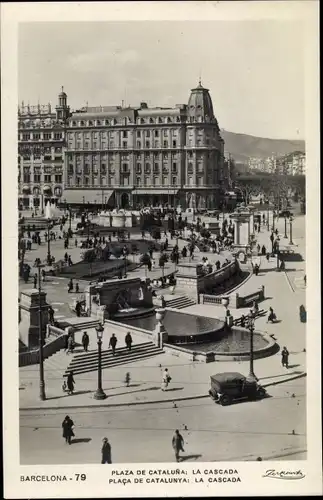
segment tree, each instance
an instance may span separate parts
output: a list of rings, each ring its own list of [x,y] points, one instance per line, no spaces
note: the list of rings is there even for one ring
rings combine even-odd
[[[90,274],[91,277],[92,275],[92,265],[95,261],[97,257],[97,254],[95,249],[88,249],[83,255],[83,261],[89,264]]]

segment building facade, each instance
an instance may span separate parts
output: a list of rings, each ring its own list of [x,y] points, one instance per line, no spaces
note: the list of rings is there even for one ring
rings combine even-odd
[[[50,200],[64,205],[98,207],[135,207],[168,205],[195,208],[213,208],[220,205],[221,194],[226,189],[227,177],[224,161],[224,142],[221,136],[209,91],[200,84],[192,90],[187,104],[180,104],[172,108],[150,107],[144,102],[137,107],[110,106],[88,107],[72,112],[67,104],[67,94],[62,90],[58,97],[58,104],[53,111],[50,106],[20,106],[18,112],[18,144],[19,200],[20,207],[26,208],[43,207]]]
[[[18,200],[20,209],[31,209],[38,208],[42,211],[49,200],[57,204],[61,198],[63,192],[64,166],[64,155],[66,147],[65,136],[65,129],[69,111],[67,104],[67,97],[63,90],[58,97],[58,103],[54,111],[50,105],[25,106],[23,102],[18,109],[18,185],[19,193]]]
[[[214,115],[212,101],[208,90],[200,84],[192,90],[187,104],[177,105],[173,108],[149,107],[143,102],[137,107],[87,107],[71,114],[67,122],[67,132],[63,202],[69,204],[123,207],[154,206],[167,205],[197,208],[215,207],[218,202],[223,173],[223,150],[224,144],[217,121]]]

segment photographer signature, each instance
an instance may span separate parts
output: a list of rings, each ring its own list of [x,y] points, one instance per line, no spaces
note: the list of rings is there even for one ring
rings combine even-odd
[[[279,479],[288,480],[293,480],[302,479],[305,477],[305,473],[304,475],[301,470],[292,471],[284,470],[280,470],[278,471],[274,469],[268,469],[263,476],[264,477]]]

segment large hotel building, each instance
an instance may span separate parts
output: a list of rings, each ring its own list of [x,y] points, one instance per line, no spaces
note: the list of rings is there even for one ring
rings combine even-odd
[[[144,101],[137,107],[112,106],[86,107],[71,113],[68,106],[66,93],[62,90],[58,97],[58,103],[53,114],[49,106],[21,107],[18,112],[18,153],[20,206],[28,207],[43,206],[48,199],[72,206],[137,207],[167,205],[196,208],[213,208],[219,204],[222,192],[226,189],[224,170],[224,144],[213,108],[209,91],[200,84],[192,90],[187,104],[178,104],[174,108],[148,107]]]

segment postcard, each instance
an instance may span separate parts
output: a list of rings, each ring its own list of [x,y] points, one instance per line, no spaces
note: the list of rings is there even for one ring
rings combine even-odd
[[[2,140],[3,346],[4,458],[5,498],[63,498],[309,495],[322,495],[320,300],[319,84],[318,1],[244,2],[182,2],[27,2],[1,5]]]

